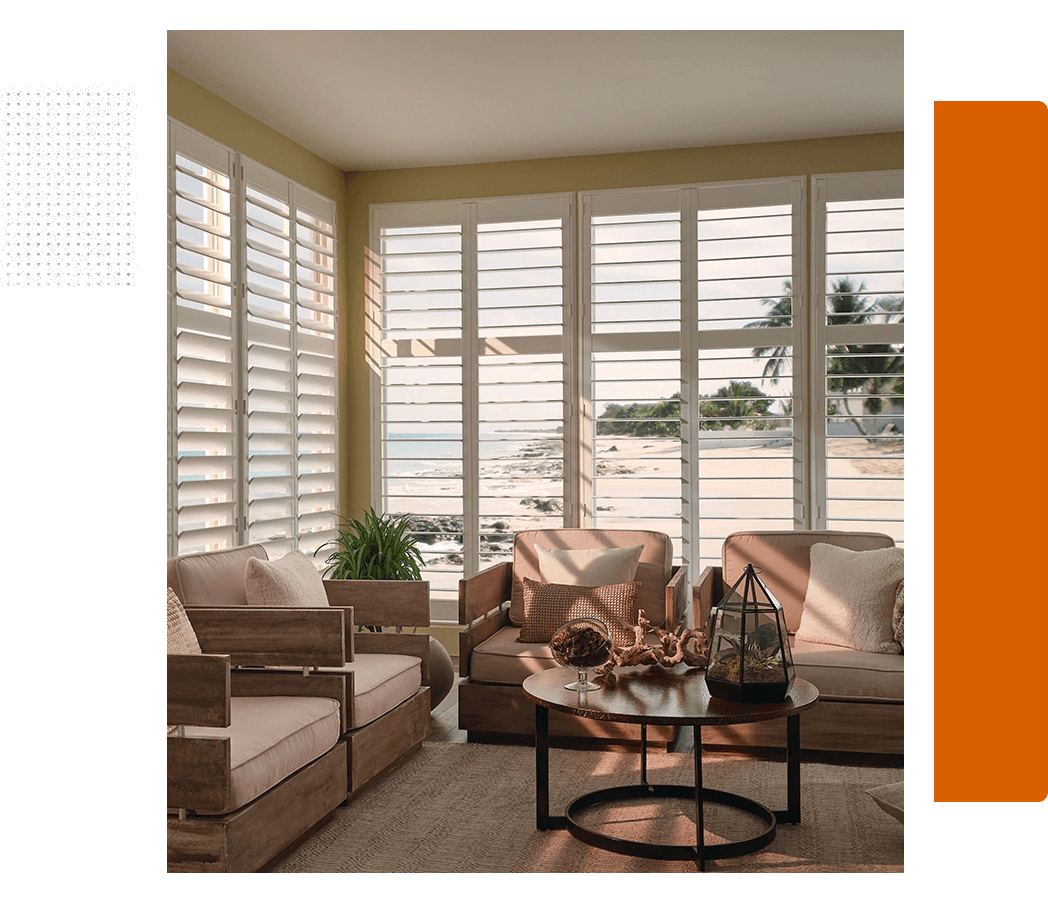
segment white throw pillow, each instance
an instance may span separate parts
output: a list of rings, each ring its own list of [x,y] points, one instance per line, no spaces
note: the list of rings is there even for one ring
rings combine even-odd
[[[281,558],[273,561],[257,558],[249,558],[246,565],[245,586],[248,604],[253,606],[276,607],[325,607],[329,605],[322,577],[310,558],[296,549],[287,553]]]
[[[809,579],[800,624],[796,633],[796,640],[847,647],[868,652],[899,654],[902,649],[893,636],[892,619],[896,588],[903,579],[903,550],[896,547],[864,551],[854,551],[823,543],[816,543],[811,548]]]
[[[539,571],[541,582],[574,586],[606,586],[633,582],[644,546],[639,545],[625,548],[566,550],[552,549],[536,546]]]

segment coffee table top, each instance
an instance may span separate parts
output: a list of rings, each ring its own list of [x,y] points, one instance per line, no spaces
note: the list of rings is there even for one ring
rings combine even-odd
[[[710,696],[704,680],[705,670],[678,665],[672,669],[642,666],[615,669],[616,683],[595,691],[568,690],[563,686],[577,678],[578,672],[569,668],[552,668],[529,676],[523,683],[524,696],[543,707],[596,720],[667,725],[707,725],[747,723],[788,717],[811,707],[818,701],[819,690],[808,681],[797,678],[785,700],[777,703],[741,703]]]

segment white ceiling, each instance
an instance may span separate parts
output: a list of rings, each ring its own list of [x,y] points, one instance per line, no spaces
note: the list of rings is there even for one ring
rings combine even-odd
[[[343,170],[359,171],[903,131],[903,33],[899,31],[468,31],[169,31],[168,66]]]

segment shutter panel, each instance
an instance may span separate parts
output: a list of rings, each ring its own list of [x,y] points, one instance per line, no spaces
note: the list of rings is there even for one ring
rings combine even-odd
[[[584,198],[586,246],[583,325],[588,367],[583,376],[583,394],[591,400],[586,419],[589,457],[583,489],[587,525],[597,528],[637,528],[663,531],[672,538],[678,559],[682,549],[680,401],[681,377],[681,232],[680,194],[679,190],[609,193]]]
[[[519,530],[565,526],[570,503],[565,496],[565,306],[569,219],[571,206],[568,197],[478,203],[477,237],[477,318],[478,346],[477,389],[479,568],[512,558],[513,535]]]
[[[695,448],[687,450],[690,500],[698,512],[695,530],[698,552],[693,571],[719,563],[724,537],[738,530],[793,530],[802,502],[803,471],[795,421],[795,377],[804,367],[798,367],[802,317],[795,315],[794,306],[802,296],[803,262],[799,235],[803,212],[802,184],[798,181],[696,188],[696,347],[694,404],[686,405],[686,437]]]
[[[818,440],[823,447],[823,474],[819,484],[821,523],[829,529],[882,531],[903,544],[904,430],[903,380],[904,376],[904,208],[901,173],[828,177],[816,180],[820,200],[815,212],[817,233],[823,245],[816,249],[815,262],[822,291],[818,325],[823,414]]]
[[[401,226],[396,209],[375,211],[381,263],[375,278],[380,285],[382,302],[378,328],[380,344],[380,421],[381,510],[392,515],[410,514],[424,562],[423,579],[429,579],[434,620],[457,621],[458,581],[462,575],[464,496],[463,467],[463,228],[459,206],[430,208],[429,217],[414,226],[409,215]]]
[[[244,169],[243,229],[245,250],[243,270],[245,304],[243,318],[246,341],[246,542],[265,544],[270,559],[279,557],[295,545],[297,517],[297,454],[295,376],[295,336],[293,326],[293,267],[294,255],[290,187],[286,180],[245,158]]]
[[[238,453],[236,401],[237,325],[234,316],[235,251],[233,237],[233,153],[192,131],[172,122],[169,137],[169,240],[170,268],[169,311],[170,471],[171,520],[169,554],[173,555],[227,548],[237,544]]]

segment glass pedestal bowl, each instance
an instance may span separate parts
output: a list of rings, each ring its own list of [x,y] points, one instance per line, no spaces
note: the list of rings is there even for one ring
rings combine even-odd
[[[556,631],[550,641],[549,646],[554,659],[559,665],[574,668],[578,674],[578,680],[565,685],[565,689],[584,691],[601,689],[599,685],[588,680],[587,672],[591,669],[599,667],[610,660],[612,645],[609,629],[604,622],[596,618],[578,618],[567,622]]]

